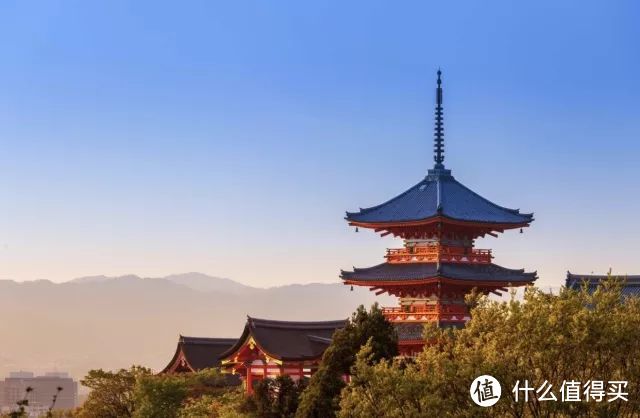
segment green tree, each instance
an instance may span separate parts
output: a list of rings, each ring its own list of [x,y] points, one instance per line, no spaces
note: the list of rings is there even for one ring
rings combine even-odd
[[[339,408],[339,399],[341,390],[345,387],[344,377],[348,375],[356,360],[356,355],[363,345],[370,343],[371,351],[367,361],[375,362],[385,359],[390,359],[397,355],[397,337],[394,327],[385,318],[379,306],[375,303],[368,312],[361,304],[352,316],[346,327],[335,332],[331,344],[324,353],[321,364],[318,370],[312,377],[307,388],[302,395],[296,416],[302,418],[329,418],[335,416]]]
[[[177,416],[187,396],[188,390],[188,383],[185,377],[178,375],[161,375],[157,376],[144,376],[139,379],[136,385],[134,393],[135,407],[134,418],[173,418]]]
[[[371,344],[366,344],[358,354],[356,362],[353,368],[354,374],[350,383],[343,391],[340,406],[340,417],[391,417],[414,418],[428,416],[426,412],[440,409],[436,407],[437,399],[430,399],[428,388],[431,383],[428,377],[420,373],[419,369],[410,364],[403,363],[403,360],[372,362],[372,349]],[[442,416],[437,413],[432,416]]]
[[[221,374],[219,370],[213,369],[208,369],[193,373],[170,375],[164,375],[142,376],[137,382],[134,393],[135,409],[134,418],[174,418],[186,416],[220,416],[224,406],[231,403],[231,398],[227,394],[237,392],[237,385],[233,385],[233,376]]]
[[[622,298],[620,281],[610,279],[591,294],[585,287],[579,291],[564,289],[557,295],[548,294],[534,288],[527,289],[523,301],[495,302],[481,296],[472,312],[472,319],[463,330],[429,329],[427,335],[430,343],[412,364],[398,360],[374,362],[370,346],[362,350],[354,367],[351,383],[342,393],[340,417],[417,417],[428,416],[451,417],[599,417],[638,416],[640,412],[640,328],[640,301],[637,297]],[[584,384],[592,380],[612,381],[617,380],[628,381],[628,401],[600,402],[560,402],[562,381],[578,381]],[[483,373],[495,376],[502,385],[502,398],[492,407],[482,408],[475,405],[470,398],[469,389],[472,381]],[[526,402],[521,391],[517,402],[512,390],[517,383],[526,381],[536,389],[548,380],[558,401],[540,401],[532,394]]]
[[[224,396],[231,392],[237,392],[237,383],[232,376],[221,374],[218,370],[210,369],[188,374],[168,375],[153,375],[149,369],[135,366],[130,369],[113,372],[94,369],[80,382],[93,390],[77,416],[88,418],[117,418],[124,417],[147,418],[169,418],[185,416],[188,411],[192,412],[206,410],[205,406],[211,406],[211,416],[223,416],[218,413],[233,402]],[[218,399],[209,405],[208,400]]]
[[[120,418],[133,417],[135,409],[134,392],[137,381],[142,377],[151,375],[151,370],[140,366],[133,366],[128,369],[121,369],[117,372],[105,371],[101,369],[89,371],[85,378],[81,380],[82,385],[92,389],[79,414],[79,416],[85,418]]]
[[[188,398],[196,398],[205,395],[209,395],[219,397],[228,393],[240,385],[240,380],[235,378],[231,375],[227,374],[223,374],[220,370],[211,368],[199,371],[199,372],[181,375],[186,379],[188,390]]]
[[[307,379],[302,379],[295,382],[288,376],[282,375],[272,379],[265,379],[255,383],[253,395],[246,400],[244,411],[255,415],[262,418],[285,418],[294,417],[296,412],[301,394],[307,386]]]
[[[188,406],[194,414],[196,412],[196,404],[201,407],[206,404],[208,399],[219,399],[235,387],[229,385],[229,376],[221,374],[217,369],[207,369],[195,373],[172,375],[156,375],[144,376],[139,379],[135,388],[134,397],[136,407],[134,417],[139,418],[174,418],[185,414],[184,410]],[[213,403],[212,408],[217,405]]]
[[[199,397],[191,398],[187,400],[179,412],[178,418],[239,418],[253,416],[246,409],[246,399],[244,391],[240,387],[219,395],[213,395],[205,394]]]

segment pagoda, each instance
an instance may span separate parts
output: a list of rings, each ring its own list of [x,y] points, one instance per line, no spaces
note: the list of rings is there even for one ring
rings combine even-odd
[[[465,295],[475,288],[478,292],[499,294],[509,287],[531,284],[537,279],[536,272],[526,272],[522,269],[510,269],[494,264],[492,250],[475,248],[474,240],[487,235],[495,236],[507,230],[528,227],[533,220],[533,215],[499,206],[482,197],[458,182],[444,165],[443,95],[441,73],[438,69],[437,77],[434,142],[434,166],[421,181],[401,194],[379,205],[346,214],[346,219],[351,227],[372,229],[383,236],[390,235],[403,239],[403,248],[387,249],[384,263],[371,267],[340,272],[345,285],[367,286],[378,294],[387,293],[399,298],[399,306],[382,308],[385,317],[395,325],[398,333],[400,354],[412,355],[422,350],[424,344],[423,335],[424,323],[434,323],[441,327],[462,327],[470,319],[469,308],[465,302]]]

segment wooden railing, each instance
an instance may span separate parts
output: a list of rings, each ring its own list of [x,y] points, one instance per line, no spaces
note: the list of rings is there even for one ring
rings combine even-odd
[[[390,263],[434,262],[463,263],[487,264],[491,263],[492,255],[490,249],[474,249],[466,247],[455,247],[436,245],[423,246],[409,247],[395,249],[387,249],[386,259]]]
[[[421,322],[441,320],[452,320],[463,321],[469,314],[468,309],[466,305],[421,305],[423,306],[400,307],[386,307],[382,308],[383,314],[388,321],[393,322]]]

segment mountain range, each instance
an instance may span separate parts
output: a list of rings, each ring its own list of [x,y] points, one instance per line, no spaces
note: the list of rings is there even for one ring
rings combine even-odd
[[[208,276],[200,273],[186,273],[157,278],[143,278],[133,275],[115,277],[99,276],[85,277],[59,283],[44,280],[21,282],[6,280],[0,281],[0,362],[0,378],[12,371],[28,370],[40,373],[47,371],[65,371],[80,379],[88,370],[96,368],[115,369],[137,364],[161,370],[171,358],[179,335],[210,337],[239,337],[247,315],[265,318],[289,320],[326,320],[347,318],[359,304],[371,305],[376,299],[387,305],[390,300],[358,287],[352,292],[341,283],[293,285],[265,288],[252,287],[228,279]]]

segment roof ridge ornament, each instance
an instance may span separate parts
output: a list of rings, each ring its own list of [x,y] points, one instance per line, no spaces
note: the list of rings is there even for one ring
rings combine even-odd
[[[443,101],[443,95],[441,75],[442,73],[439,67],[437,74],[436,104],[435,113],[434,147],[434,160],[435,162],[434,169],[444,169],[444,148],[443,115],[443,109],[442,105]]]

